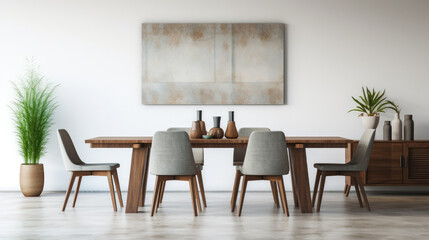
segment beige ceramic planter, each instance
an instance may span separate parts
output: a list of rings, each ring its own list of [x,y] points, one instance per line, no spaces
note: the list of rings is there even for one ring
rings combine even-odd
[[[362,123],[365,128],[368,129],[376,129],[378,125],[380,117],[378,116],[368,116],[364,115],[366,116],[361,116]]]
[[[44,184],[44,171],[43,164],[29,165],[31,164],[21,164],[20,171],[20,185],[21,191],[25,197],[33,197],[40,196],[43,190]]]

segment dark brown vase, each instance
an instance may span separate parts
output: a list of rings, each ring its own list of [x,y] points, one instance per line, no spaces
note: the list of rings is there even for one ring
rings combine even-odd
[[[223,138],[224,134],[224,132],[222,128],[211,128],[208,134],[209,135],[213,136],[211,137],[215,139],[219,139]]]
[[[193,139],[197,139],[202,138],[203,133],[201,129],[201,125],[200,121],[193,121],[192,123],[192,127],[190,131],[190,138]]]
[[[238,134],[235,123],[234,121],[229,121],[226,129],[225,136],[225,137],[229,139],[233,139],[238,138]]]
[[[197,110],[197,121],[201,122],[200,123],[202,134],[202,135],[206,135],[207,134],[206,125],[205,127],[205,123],[206,122],[202,121],[202,110]]]
[[[214,116],[213,119],[214,123],[214,127],[209,131],[208,135],[210,135],[214,138],[216,139],[220,139],[223,138],[224,134],[224,132],[222,128],[220,128],[220,123],[221,117],[219,116]]]
[[[206,135],[207,134],[206,125],[205,127],[205,122],[203,121],[199,121],[200,123],[202,135]]]
[[[233,139],[238,138],[238,134],[235,123],[234,118],[234,111],[229,111],[229,119],[225,134],[225,137],[229,139]]]

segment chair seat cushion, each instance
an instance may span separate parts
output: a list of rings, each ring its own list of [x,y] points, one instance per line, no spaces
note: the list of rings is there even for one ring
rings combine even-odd
[[[326,171],[363,171],[361,170],[360,170],[358,165],[354,164],[343,164],[337,163],[339,164],[331,163],[315,163],[314,166],[316,168],[319,170]]]
[[[74,165],[74,167],[73,171],[108,171],[113,170],[119,167],[121,165],[118,163],[96,163],[92,164],[86,164]]]

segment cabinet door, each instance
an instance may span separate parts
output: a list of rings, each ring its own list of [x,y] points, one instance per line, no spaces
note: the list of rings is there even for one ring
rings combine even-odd
[[[403,143],[381,142],[374,142],[373,148],[367,172],[366,176],[367,178],[366,184],[402,184],[403,180],[402,178],[403,172],[401,164],[402,149]]]
[[[404,143],[404,154],[405,158],[404,175],[404,183],[416,183],[429,184],[429,143]]]

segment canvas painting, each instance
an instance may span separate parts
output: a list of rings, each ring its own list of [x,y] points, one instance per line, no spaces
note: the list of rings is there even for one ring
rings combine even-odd
[[[247,104],[284,104],[284,42],[285,28],[284,24],[275,23],[239,24],[188,24],[144,23],[142,27],[143,62],[142,77],[142,104],[232,104],[236,105]]]

